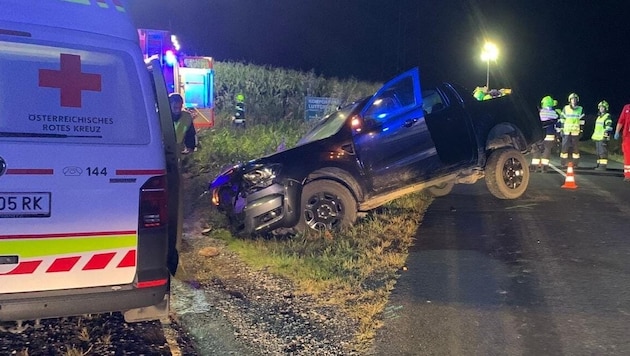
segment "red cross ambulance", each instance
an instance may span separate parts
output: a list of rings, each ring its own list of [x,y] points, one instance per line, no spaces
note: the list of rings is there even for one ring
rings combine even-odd
[[[181,232],[179,163],[165,83],[157,62],[145,64],[138,42],[138,34],[121,0],[3,0],[0,15],[0,321],[15,321],[115,311],[124,311],[128,322],[161,318],[167,313],[170,276],[177,268],[176,244]]]

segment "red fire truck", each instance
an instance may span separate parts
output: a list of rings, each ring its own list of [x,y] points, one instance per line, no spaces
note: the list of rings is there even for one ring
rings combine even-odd
[[[197,129],[208,128],[214,126],[214,79],[213,58],[203,56],[186,56],[180,51],[179,44],[175,36],[168,31],[147,29],[138,29],[140,43],[145,59],[156,58],[160,61],[169,93],[178,92],[184,99],[184,107],[194,115],[194,125]]]

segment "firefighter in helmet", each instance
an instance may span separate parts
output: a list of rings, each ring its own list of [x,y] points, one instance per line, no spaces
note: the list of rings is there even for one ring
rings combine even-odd
[[[552,149],[555,144],[556,131],[555,126],[559,116],[557,112],[553,109],[557,104],[557,100],[555,100],[550,96],[544,96],[541,101],[541,107],[539,111],[539,115],[545,134],[544,141],[541,142],[533,146],[532,151],[532,159],[530,169],[533,173],[539,169],[543,173],[548,171],[550,161],[550,157]]]
[[[596,143],[597,163],[596,170],[606,170],[608,161],[608,142],[613,131],[612,119],[609,113],[609,104],[603,99],[598,105],[598,115],[595,124],[594,130],[591,139]]]
[[[245,113],[245,105],[244,101],[245,99],[244,94],[240,93],[236,95],[235,115],[232,118],[232,122],[233,126],[238,127],[242,127],[244,128],[246,124]]]
[[[579,101],[579,96],[575,93],[571,93],[568,97],[568,103],[562,110],[558,121],[560,125],[560,132],[562,139],[561,151],[560,155],[562,167],[566,167],[567,163],[569,160],[569,152],[571,152],[571,158],[574,168],[578,166],[580,156],[579,149],[579,140],[580,136],[583,131],[584,121],[584,117],[583,108],[578,105]]]

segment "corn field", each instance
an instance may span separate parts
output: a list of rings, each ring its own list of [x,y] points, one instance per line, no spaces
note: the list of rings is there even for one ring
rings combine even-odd
[[[328,97],[339,98],[343,104],[373,94],[382,84],[364,82],[353,79],[342,80],[335,78],[327,78],[315,75],[313,71],[303,72],[267,66],[260,66],[238,62],[216,62],[214,66],[215,72],[215,107],[218,126],[228,121],[234,113],[236,94],[241,93],[245,96],[246,117],[248,125],[266,124],[276,124],[280,122],[304,120],[305,96]]]

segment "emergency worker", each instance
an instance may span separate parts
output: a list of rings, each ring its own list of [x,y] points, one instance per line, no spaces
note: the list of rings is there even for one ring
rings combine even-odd
[[[244,128],[246,124],[245,113],[245,105],[244,101],[245,99],[244,94],[240,93],[236,95],[235,115],[232,118],[232,122],[233,126],[239,127],[243,127]]]
[[[621,132],[622,142],[621,146],[623,151],[624,161],[624,182],[630,182],[630,104],[626,104],[623,108],[617,123],[614,136],[615,141],[619,139]]]
[[[604,100],[598,104],[598,116],[595,122],[594,130],[591,139],[596,143],[597,163],[596,170],[606,170],[608,161],[608,141],[613,130],[611,117],[609,113],[609,104]]]
[[[549,167],[551,151],[555,144],[556,132],[555,128],[559,115],[554,109],[557,104],[557,100],[555,100],[550,96],[544,96],[541,101],[541,108],[539,112],[539,115],[545,134],[544,140],[533,146],[532,151],[532,159],[530,167],[530,171],[535,172],[540,168],[541,173],[547,172]]]
[[[562,167],[566,167],[569,157],[569,152],[571,152],[573,165],[574,167],[578,166],[580,156],[579,149],[579,139],[580,135],[583,131],[584,121],[584,117],[583,108],[578,105],[579,97],[576,93],[571,93],[568,97],[568,103],[562,110],[558,122],[560,126],[560,131],[562,139],[560,158]]]
[[[479,101],[482,101],[486,95],[486,88],[484,87],[476,87],[474,91],[473,92],[473,97]]]
[[[176,92],[169,95],[170,108],[174,124],[176,139],[177,143],[180,147],[181,153],[186,154],[194,150],[195,148],[194,144],[196,141],[196,132],[195,135],[195,139],[191,140],[189,131],[194,129],[192,115],[187,111],[183,110],[183,105],[184,101],[182,96]],[[189,138],[185,140],[186,136]]]

